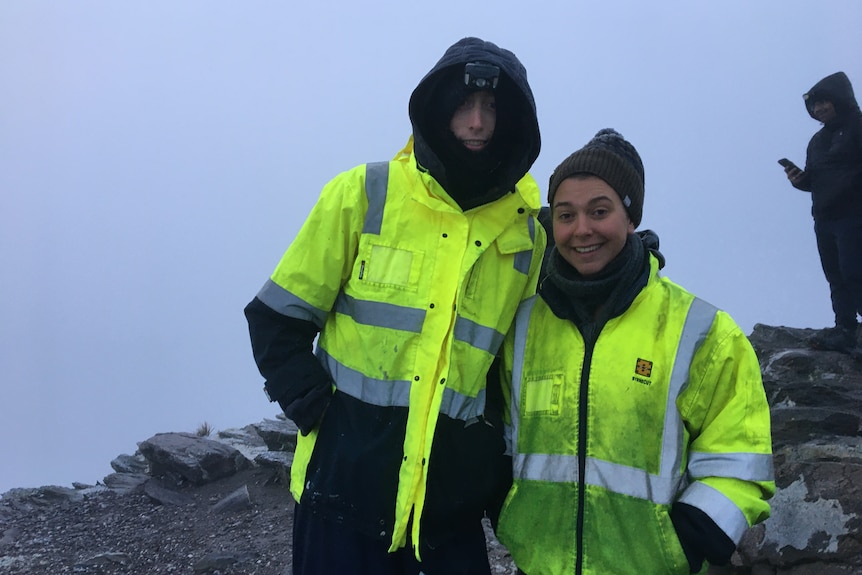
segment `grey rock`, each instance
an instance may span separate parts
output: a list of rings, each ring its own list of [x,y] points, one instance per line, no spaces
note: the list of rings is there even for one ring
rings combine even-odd
[[[269,451],[259,454],[254,460],[257,464],[263,467],[279,468],[285,470],[289,473],[293,463],[294,455],[292,452],[275,451]]]
[[[269,449],[263,439],[257,432],[254,425],[248,425],[240,429],[230,429],[219,431],[216,438],[217,440],[230,446],[240,451],[249,460],[254,461],[260,454],[267,453]]]
[[[271,480],[272,483],[279,483],[289,488],[290,482],[291,471],[294,455],[292,452],[280,451],[268,451],[257,456],[254,460],[257,465],[272,469],[274,474]]]
[[[196,485],[200,485],[235,473],[250,466],[251,462],[236,449],[219,441],[187,433],[160,433],[141,443],[139,449],[148,462],[153,476],[175,475]]]
[[[253,552],[241,551],[226,551],[208,554],[194,564],[194,573],[199,574],[213,574],[227,569],[237,563],[252,561],[257,556]]]
[[[127,493],[136,491],[145,483],[150,479],[150,476],[142,473],[112,473],[102,479],[105,486],[119,493]]]
[[[751,573],[862,573],[862,420],[862,366],[847,354],[810,350],[805,341],[816,330],[765,326],[758,323],[749,337],[761,363],[764,385],[771,408],[773,443],[777,492],[771,502],[772,512],[770,518],[747,533],[734,560],[735,564],[751,568]]]
[[[116,473],[138,473],[143,474],[148,471],[148,465],[146,460],[138,450],[134,455],[121,454],[109,463]]]
[[[64,504],[80,502],[84,499],[85,493],[79,490],[61,486],[49,485],[36,488],[17,488],[10,490],[3,494],[3,500],[11,502],[14,505],[21,507],[45,507],[57,504]]]
[[[159,480],[151,478],[143,484],[143,490],[146,495],[156,502],[164,505],[179,506],[191,505],[195,503],[194,498],[186,494],[182,493],[166,488]]]
[[[223,440],[233,440],[251,446],[265,446],[265,442],[257,432],[255,425],[251,424],[244,427],[236,429],[234,428],[217,431],[217,438]]]
[[[243,485],[227,495],[216,503],[212,508],[213,512],[218,513],[229,513],[250,508],[252,504],[247,486]]]
[[[130,560],[129,556],[123,553],[117,552],[105,552],[87,559],[77,564],[79,566],[101,566],[114,564],[127,565]]]
[[[295,450],[299,431],[296,425],[292,421],[285,419],[274,420],[266,419],[253,426],[258,434],[263,440],[270,451],[291,451]]]

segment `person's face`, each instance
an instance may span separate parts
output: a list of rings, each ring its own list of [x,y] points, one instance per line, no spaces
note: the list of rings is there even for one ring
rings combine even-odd
[[[815,118],[822,123],[827,123],[836,118],[836,112],[831,101],[819,100],[814,103],[812,111]]]
[[[496,125],[496,106],[493,92],[483,90],[470,93],[465,100],[455,111],[450,122],[450,130],[461,143],[468,149],[472,151],[479,151],[485,148],[493,136]]]
[[[577,176],[563,180],[555,194],[552,207],[554,241],[561,256],[583,276],[587,277],[598,273],[622,251],[628,235],[634,232],[634,227],[627,214],[619,196],[609,184],[596,176]]]

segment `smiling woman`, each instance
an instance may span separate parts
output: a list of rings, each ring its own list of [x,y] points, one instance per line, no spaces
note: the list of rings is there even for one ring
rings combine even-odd
[[[551,208],[553,220],[553,239],[560,255],[583,276],[588,277],[600,273],[622,250],[629,234],[634,233],[634,225],[629,218],[620,198],[611,186],[599,177],[586,174],[579,174],[565,178],[557,189]]]
[[[774,492],[769,413],[757,358],[747,339],[731,317],[658,274],[663,262],[656,248],[633,231],[640,222],[644,196],[644,171],[638,152],[617,132],[606,128],[558,166],[551,178],[549,191],[555,247],[547,257],[547,277],[539,284],[538,295],[522,303],[503,347],[501,377],[510,397],[510,437],[514,482],[500,514],[498,534],[521,570],[532,575],[593,572],[677,575],[700,572],[704,559],[715,565],[726,565],[747,528],[769,517],[768,500]]]

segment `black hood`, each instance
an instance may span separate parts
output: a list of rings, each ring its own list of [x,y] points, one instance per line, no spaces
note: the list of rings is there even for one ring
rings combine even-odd
[[[852,86],[848,77],[842,72],[837,72],[824,78],[815,84],[803,97],[809,115],[816,120],[812,110],[816,101],[828,101],[832,103],[838,117],[839,121],[860,113],[859,107],[855,98]]]
[[[441,109],[451,105],[444,96],[454,86],[463,85],[463,69],[465,64],[478,61],[495,65],[500,68],[500,79],[495,92],[498,113],[497,126],[492,140],[500,154],[499,167],[491,173],[486,189],[476,190],[476,198],[468,202],[473,205],[479,205],[493,200],[514,189],[516,182],[524,176],[538,156],[540,149],[540,136],[534,98],[528,83],[526,70],[514,53],[499,47],[493,43],[469,36],[460,40],[447,49],[444,55],[422,79],[412,93],[409,104],[409,115],[413,129],[414,149],[419,167],[426,169],[451,195],[455,183],[453,174],[447,174],[443,159],[443,142],[438,134],[443,130],[448,131],[448,121],[454,109]]]

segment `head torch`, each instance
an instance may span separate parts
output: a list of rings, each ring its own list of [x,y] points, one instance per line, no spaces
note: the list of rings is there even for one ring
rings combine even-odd
[[[480,62],[474,62],[465,64],[464,73],[464,84],[470,87],[474,87],[478,89],[495,89],[498,83],[500,71],[499,67],[494,65]]]

